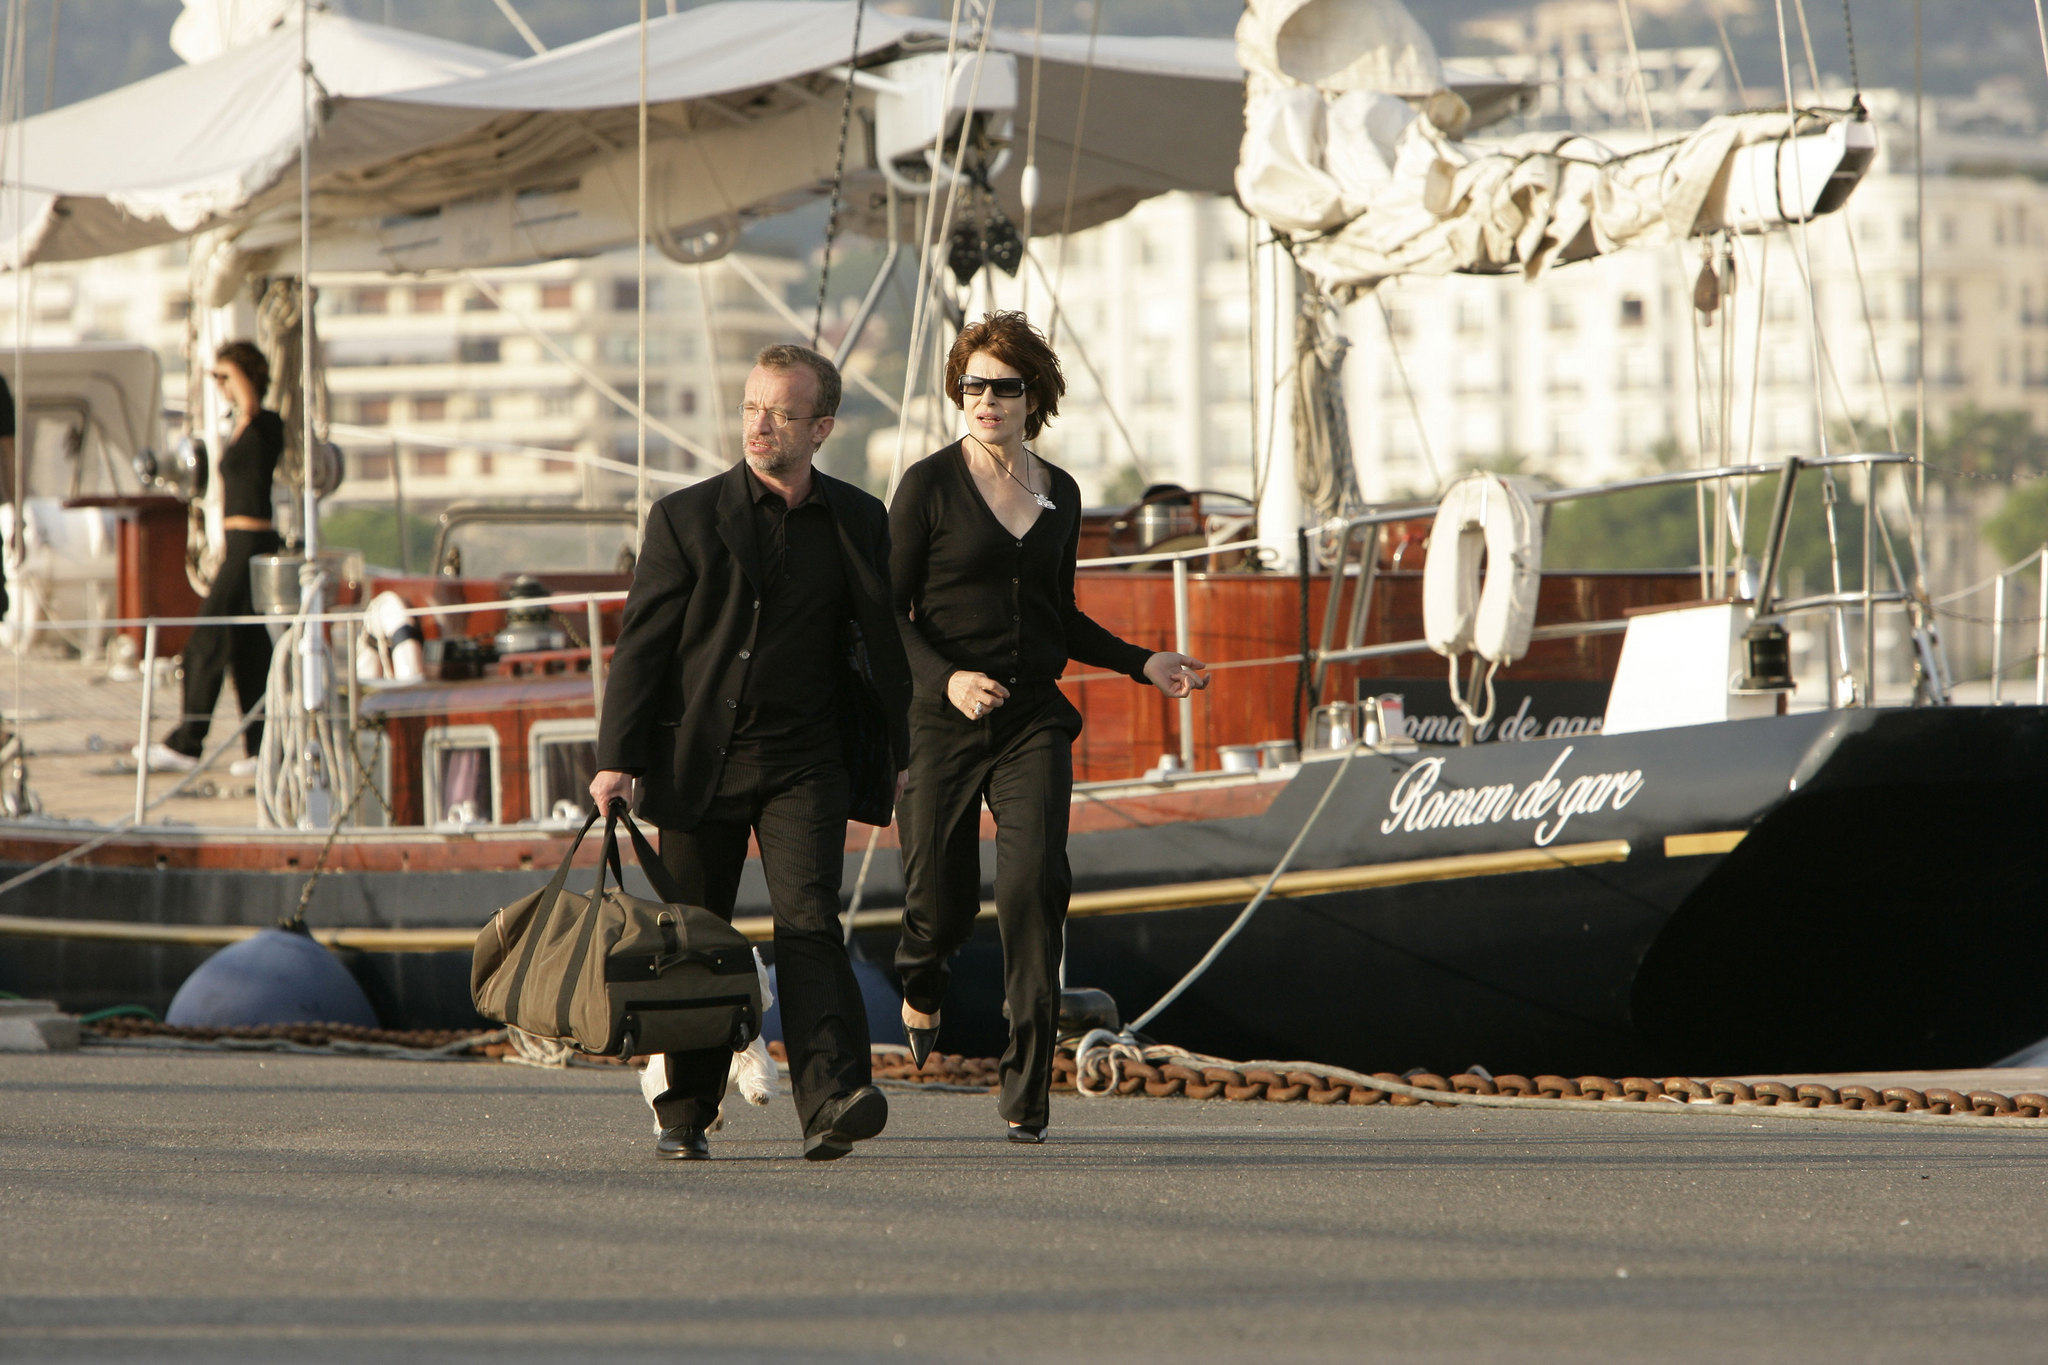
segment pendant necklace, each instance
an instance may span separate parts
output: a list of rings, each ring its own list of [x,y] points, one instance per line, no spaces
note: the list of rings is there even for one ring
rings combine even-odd
[[[1057,510],[1056,505],[1048,495],[1039,493],[1018,477],[1012,468],[978,437],[974,437],[976,441],[1018,486],[1024,489],[1041,508],[1050,511]],[[1025,454],[1029,456],[1030,452],[1026,449]]]

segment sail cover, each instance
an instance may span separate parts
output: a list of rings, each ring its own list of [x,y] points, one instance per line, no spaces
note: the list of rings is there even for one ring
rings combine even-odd
[[[1249,0],[1236,39],[1247,77],[1246,116],[1236,186],[1246,208],[1294,241],[1297,262],[1326,290],[1346,298],[1396,274],[1520,273],[1533,278],[1551,265],[1631,246],[1660,244],[1718,230],[1762,231],[1839,207],[1874,157],[1875,137],[1859,114],[1846,111],[1757,112],[1719,117],[1682,137],[1625,155],[1572,132],[1537,132],[1489,145],[1464,140],[1473,123],[1469,103],[1447,85],[1429,37],[1396,0]]]

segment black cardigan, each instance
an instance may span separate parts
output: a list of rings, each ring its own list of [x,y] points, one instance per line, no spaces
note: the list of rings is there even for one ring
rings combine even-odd
[[[957,670],[979,671],[1006,685],[1046,682],[1059,678],[1069,658],[1126,674],[1141,683],[1151,651],[1124,641],[1080,611],[1073,598],[1081,519],[1079,486],[1065,471],[1041,460],[1050,477],[1054,510],[1043,511],[1022,539],[1012,536],[985,503],[957,442],[908,468],[890,506],[891,578],[904,646],[919,698],[944,698],[947,679]]]

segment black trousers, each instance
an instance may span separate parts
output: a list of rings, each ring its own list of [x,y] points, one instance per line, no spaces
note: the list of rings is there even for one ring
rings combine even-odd
[[[759,843],[773,917],[779,1004],[798,1115],[807,1135],[824,1103],[872,1082],[870,1044],[865,1009],[844,942],[839,902],[849,795],[845,769],[836,761],[760,766],[728,760],[717,793],[695,830],[660,832],[661,860],[686,902],[701,905],[730,921],[752,832]],[[653,1102],[662,1125],[706,1128],[718,1113],[732,1052],[721,1048],[667,1054],[669,1088]]]
[[[267,628],[261,625],[201,626],[194,629],[182,653],[184,675],[181,724],[165,739],[168,747],[192,757],[201,755],[225,675],[232,671],[238,704],[244,716],[265,696],[273,644]],[[253,614],[249,561],[255,555],[276,553],[283,544],[274,531],[226,531],[226,556],[197,614],[201,616],[236,616]],[[260,748],[263,724],[259,719],[243,732],[245,754],[255,756]]]
[[[939,1011],[950,980],[950,958],[968,941],[980,904],[979,816],[985,800],[997,824],[995,894],[1011,1034],[1000,1067],[999,1111],[1011,1122],[1042,1127],[1047,1120],[1059,1005],[1058,973],[1072,879],[1066,849],[1073,774],[1071,746],[1080,729],[1080,715],[1052,683],[1013,688],[1010,699],[982,720],[971,720],[946,701],[920,698],[912,704],[910,777],[897,813],[906,881],[906,911],[895,963],[909,1005],[924,1013]]]

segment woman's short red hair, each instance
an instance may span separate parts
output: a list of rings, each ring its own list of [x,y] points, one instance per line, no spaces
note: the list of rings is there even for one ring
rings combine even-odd
[[[945,391],[956,406],[965,408],[960,383],[972,355],[985,351],[1022,374],[1035,405],[1026,418],[1025,438],[1034,439],[1057,412],[1058,403],[1066,388],[1058,357],[1045,338],[1020,311],[997,311],[963,328],[948,354],[945,376]]]

